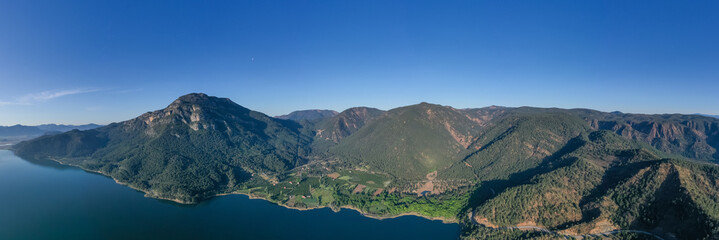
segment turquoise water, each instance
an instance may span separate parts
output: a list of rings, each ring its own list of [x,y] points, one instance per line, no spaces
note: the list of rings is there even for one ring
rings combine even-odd
[[[457,239],[460,227],[456,224],[447,224],[413,216],[405,216],[392,219],[378,220],[364,217],[356,211],[344,209],[336,214],[327,208],[305,211],[284,208],[262,200],[252,199],[242,195],[231,195],[214,198],[196,205],[180,205],[167,201],[145,198],[142,193],[116,183],[110,178],[50,162],[30,162],[15,156],[10,151],[0,150],[0,239],[156,239],[160,237],[175,239],[409,239]]]

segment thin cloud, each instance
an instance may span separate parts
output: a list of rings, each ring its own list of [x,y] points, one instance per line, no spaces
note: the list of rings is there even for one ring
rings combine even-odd
[[[27,102],[17,101],[0,101],[0,106],[13,105],[29,105],[32,103]]]
[[[9,105],[30,105],[36,103],[43,102],[62,97],[67,96],[94,92],[101,91],[101,89],[74,89],[70,90],[65,90],[45,91],[37,93],[28,94],[18,98],[16,101],[0,101],[0,106]]]

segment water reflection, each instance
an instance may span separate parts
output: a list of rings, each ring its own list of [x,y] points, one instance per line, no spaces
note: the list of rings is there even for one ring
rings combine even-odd
[[[18,158],[23,160],[25,160],[24,161],[38,166],[51,168],[61,170],[74,169],[74,167],[63,165],[54,161],[50,160],[44,160],[25,158]]]

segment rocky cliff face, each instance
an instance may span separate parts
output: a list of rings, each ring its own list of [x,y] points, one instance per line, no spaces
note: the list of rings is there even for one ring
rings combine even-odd
[[[591,127],[595,129],[608,130],[612,131],[626,138],[642,141],[666,152],[700,160],[713,161],[719,161],[719,154],[716,152],[719,147],[719,121],[710,118],[697,116],[693,117],[683,116],[664,116],[666,117],[657,116],[653,119],[646,119],[646,117],[639,117],[628,114],[624,114],[624,119],[591,119],[587,119]]]
[[[249,117],[251,111],[238,105],[226,98],[222,98],[210,97],[201,93],[193,93],[181,97],[172,102],[169,106],[164,109],[146,113],[135,119],[123,122],[125,128],[129,131],[144,128],[147,135],[156,135],[156,127],[171,124],[184,124],[195,131],[202,129],[208,129],[217,130],[219,128],[223,130],[229,128],[226,120],[237,120]]]

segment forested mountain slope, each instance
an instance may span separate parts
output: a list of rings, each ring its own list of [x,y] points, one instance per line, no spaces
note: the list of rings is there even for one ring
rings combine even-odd
[[[479,130],[475,123],[453,108],[425,103],[390,110],[381,117],[362,128],[342,141],[329,151],[349,161],[355,161],[359,164],[364,164],[403,179],[422,179],[431,172],[441,170],[462,159],[464,151],[470,144]]]
[[[666,159],[667,155],[654,149],[643,143],[627,140],[609,131],[597,131],[589,134],[581,134],[576,140],[577,147],[534,169],[528,170],[528,174],[515,174],[507,182],[487,182],[478,189],[471,220],[487,227],[516,226],[536,226],[569,235],[596,234],[622,229],[633,229],[642,230],[669,237],[674,236],[684,239],[696,239],[719,235],[716,202],[717,184],[715,180],[719,171],[716,165],[684,160]]]
[[[345,138],[356,132],[367,124],[381,117],[386,112],[375,108],[363,107],[354,107],[345,110],[338,114],[330,118],[326,118],[315,124],[309,123],[305,123],[308,129],[313,129],[309,134],[314,136],[314,141],[312,145],[313,151],[315,155],[323,157],[331,156],[328,152],[329,148],[336,145]]]
[[[294,111],[286,115],[275,116],[276,118],[281,119],[297,121],[297,122],[304,121],[316,121],[321,120],[326,118],[330,118],[340,113],[332,110],[324,110],[314,109],[312,110],[306,110]]]
[[[300,111],[278,119],[247,109],[227,99],[198,94],[189,94],[179,98],[164,109],[144,114],[134,119],[94,129],[41,137],[15,145],[12,150],[22,158],[48,159],[102,173],[152,196],[191,204],[221,193],[246,193],[292,207],[351,206],[370,214],[382,216],[411,212],[462,222],[467,238],[493,237],[510,227],[521,225],[543,228],[567,235],[593,234],[623,229],[641,230],[669,238],[694,239],[710,238],[719,234],[719,160],[719,119],[693,115],[647,115],[577,109],[492,107],[467,109],[424,103],[384,111],[365,107],[351,108],[337,114],[325,111]],[[508,231],[504,236],[545,236]]]
[[[343,111],[340,113],[317,124],[316,131],[317,140],[329,141],[336,143],[357,131],[368,123],[382,116],[385,112],[376,108],[360,107],[355,107]]]
[[[42,137],[32,141],[21,143],[14,147],[16,154],[28,158],[45,158],[103,173],[131,186],[148,192],[149,196],[173,199],[183,202],[195,202],[208,196],[231,190],[238,184],[249,178],[252,173],[263,174],[276,174],[286,171],[304,163],[310,139],[299,134],[299,124],[291,121],[275,119],[239,106],[228,99],[212,97],[202,94],[190,94],[180,97],[164,109],[144,114],[138,118],[87,131],[73,131],[63,134]]]

